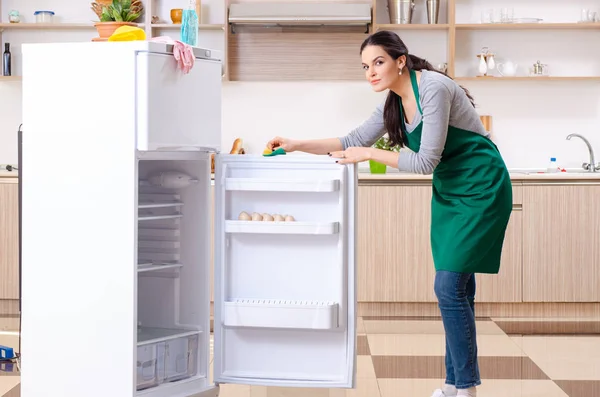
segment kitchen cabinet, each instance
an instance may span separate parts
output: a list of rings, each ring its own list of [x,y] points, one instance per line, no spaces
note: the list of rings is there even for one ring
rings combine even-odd
[[[18,235],[19,231],[18,208],[18,187],[17,178],[0,178],[0,300],[19,300],[19,256]]]
[[[523,257],[523,302],[600,302],[600,291],[597,284],[600,279],[600,195],[600,185],[568,184],[525,186],[523,201]]]
[[[431,185],[367,185],[359,186],[358,197],[358,302],[435,302],[436,298],[433,289],[433,284],[435,273],[430,243],[430,205],[432,192]]]
[[[476,274],[476,302],[497,303],[517,303],[522,301],[522,276],[523,260],[522,256],[523,248],[522,239],[523,217],[523,213],[519,207],[513,209],[506,233],[502,254],[500,270],[498,274]]]
[[[380,186],[359,186],[358,275],[358,302],[437,302],[433,288],[435,273],[430,244],[430,216],[431,186],[427,184],[419,185],[400,184]],[[500,273],[496,275],[477,274],[477,302],[520,302],[522,298],[521,274],[522,270],[522,233],[523,215],[521,211],[522,193],[520,186],[514,186],[514,210],[507,230]]]

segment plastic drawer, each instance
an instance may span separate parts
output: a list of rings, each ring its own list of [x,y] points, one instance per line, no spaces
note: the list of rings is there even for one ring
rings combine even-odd
[[[192,335],[166,341],[158,346],[158,355],[160,359],[157,366],[158,373],[162,375],[164,382],[171,382],[187,378],[195,375],[197,371],[198,359],[198,335]]]
[[[158,367],[158,363],[164,360],[159,360],[158,346],[165,343],[161,341],[161,343],[138,346],[137,351],[137,377],[136,386],[137,390],[141,390],[159,385],[161,381],[162,376],[159,376]]]

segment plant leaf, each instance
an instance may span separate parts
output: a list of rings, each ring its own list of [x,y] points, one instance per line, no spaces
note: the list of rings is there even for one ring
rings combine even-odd
[[[120,13],[115,9],[113,9],[113,17],[115,21],[123,21],[123,19]]]

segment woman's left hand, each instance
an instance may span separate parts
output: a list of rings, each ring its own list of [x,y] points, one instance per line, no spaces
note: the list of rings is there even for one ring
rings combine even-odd
[[[336,162],[340,164],[357,163],[366,161],[371,159],[372,155],[372,148],[368,147],[350,147],[343,151],[330,152],[332,153],[328,154],[332,157],[341,159]]]

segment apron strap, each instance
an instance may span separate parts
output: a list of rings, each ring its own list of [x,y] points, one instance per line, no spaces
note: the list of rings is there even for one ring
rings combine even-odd
[[[422,116],[422,108],[421,110],[419,91],[417,82],[416,73],[414,70],[410,69],[409,73],[410,73],[411,82],[418,109]]]

